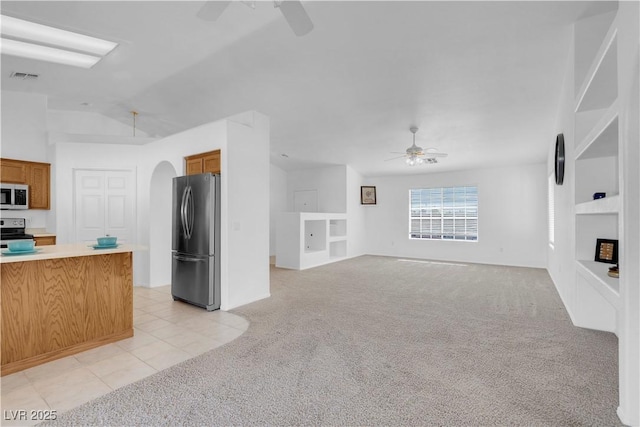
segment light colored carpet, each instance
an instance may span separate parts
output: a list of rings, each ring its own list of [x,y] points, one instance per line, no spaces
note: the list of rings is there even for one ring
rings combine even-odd
[[[247,333],[231,343],[118,390],[59,416],[58,425],[350,425],[480,426],[484,425],[571,426],[617,426],[617,340],[615,335],[573,327],[545,270],[469,264],[465,266],[401,261],[394,258],[365,256],[301,272],[271,268],[271,298],[233,310],[252,321]]]

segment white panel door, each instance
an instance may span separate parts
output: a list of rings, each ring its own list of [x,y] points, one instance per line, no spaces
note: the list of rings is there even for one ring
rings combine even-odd
[[[133,242],[135,218],[135,188],[134,175],[132,171],[94,170],[74,170],[75,191],[74,195],[75,205],[75,220],[76,242],[94,242],[97,237],[106,235],[117,236],[119,242]]]

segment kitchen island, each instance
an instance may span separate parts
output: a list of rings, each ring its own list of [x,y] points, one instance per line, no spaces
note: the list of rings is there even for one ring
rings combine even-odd
[[[0,260],[1,291],[0,295],[1,317],[1,374],[5,375],[106,344],[133,336],[133,291],[132,252],[141,248],[125,244],[110,249],[94,249],[86,244],[68,244],[38,247],[37,253],[22,255],[1,255]]]

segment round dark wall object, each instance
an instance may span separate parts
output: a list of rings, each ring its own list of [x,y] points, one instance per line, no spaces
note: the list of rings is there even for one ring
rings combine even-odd
[[[564,179],[565,157],[565,153],[564,138],[563,134],[558,134],[556,138],[555,153],[555,181],[557,185],[562,185]]]

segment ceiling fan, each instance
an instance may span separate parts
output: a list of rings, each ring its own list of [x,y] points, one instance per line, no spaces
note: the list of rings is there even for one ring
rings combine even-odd
[[[410,130],[413,135],[413,143],[410,147],[406,149],[405,153],[394,152],[392,153],[402,154],[404,155],[388,159],[386,161],[402,158],[406,158],[406,163],[411,166],[418,164],[433,164],[438,163],[438,158],[447,157],[449,154],[437,152],[435,148],[429,148],[425,150],[421,147],[416,145],[415,140],[415,135],[418,131],[418,127],[411,127]]]
[[[293,31],[298,36],[302,36],[310,32],[314,27],[312,22],[299,0],[273,0],[274,8],[279,8],[285,19]],[[216,21],[222,14],[232,0],[209,0],[202,6],[197,15],[201,19],[209,21]],[[255,1],[240,1],[255,10]]]

